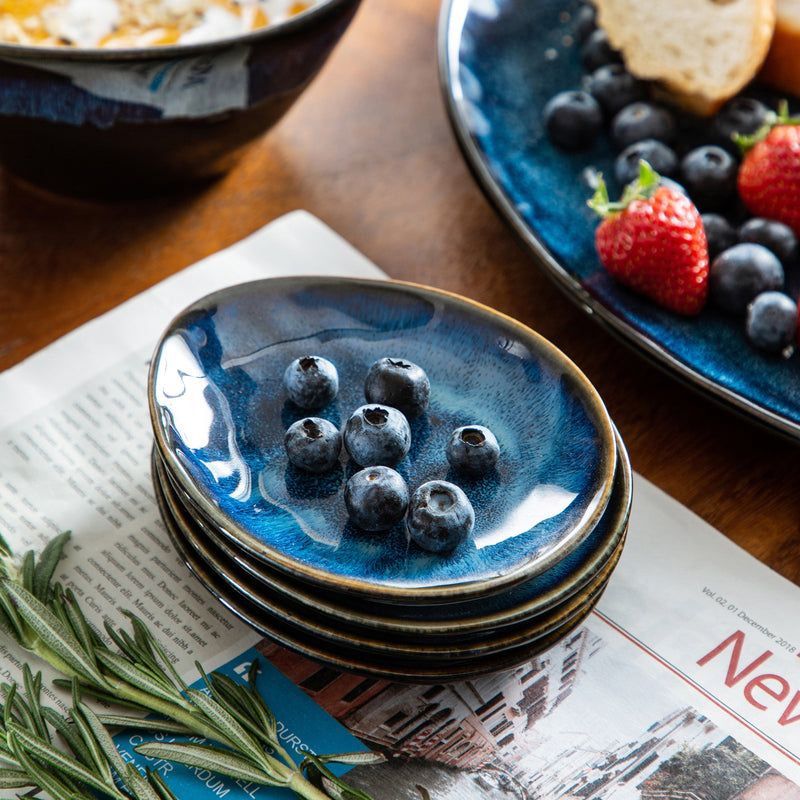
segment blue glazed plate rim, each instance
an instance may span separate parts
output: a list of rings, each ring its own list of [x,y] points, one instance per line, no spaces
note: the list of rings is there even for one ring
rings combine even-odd
[[[703,372],[699,366],[689,363],[669,350],[662,341],[638,328],[633,317],[627,317],[623,302],[616,298],[618,310],[607,305],[581,285],[579,278],[563,263],[556,258],[544,242],[536,228],[529,223],[512,201],[503,180],[492,169],[487,154],[470,130],[468,121],[459,102],[464,90],[459,75],[459,52],[463,27],[469,13],[470,0],[443,0],[439,16],[437,46],[439,80],[447,114],[458,145],[478,185],[517,237],[534,257],[537,264],[571,301],[617,337],[670,374],[711,399],[772,431],[796,440],[800,437],[800,424],[780,411],[757,399],[744,396],[724,380]]]
[[[598,592],[584,608],[558,628],[525,644],[493,653],[450,660],[444,657],[437,662],[407,663],[405,669],[397,656],[379,657],[355,648],[327,647],[316,638],[290,628],[277,619],[266,619],[262,609],[248,597],[235,590],[198,558],[193,558],[189,552],[190,546],[179,540],[169,531],[171,540],[183,562],[210,594],[237,617],[279,645],[310,659],[344,670],[397,681],[432,682],[459,680],[512,668],[549,649],[567,635],[579,628],[593,611],[604,591]]]
[[[313,614],[305,615],[286,606],[282,598],[274,598],[267,587],[257,586],[237,564],[231,563],[221,570],[215,560],[226,555],[222,551],[208,550],[209,539],[196,530],[187,527],[188,520],[181,518],[182,510],[173,505],[175,498],[169,496],[169,488],[161,483],[155,487],[159,503],[163,503],[162,515],[168,523],[173,541],[180,540],[180,548],[185,555],[184,561],[189,568],[200,563],[221,577],[234,596],[243,596],[262,610],[266,619],[279,619],[300,633],[333,647],[355,647],[379,657],[395,656],[439,663],[448,659],[488,656],[529,643],[562,627],[599,599],[621,556],[622,546],[616,549],[609,560],[580,591],[535,617],[520,621],[509,628],[490,628],[479,633],[492,632],[490,637],[477,636],[472,631],[472,638],[461,636],[431,636],[429,629],[418,630],[410,641],[375,630],[341,629],[341,619],[333,623]],[[458,626],[454,626],[452,633],[458,633]]]
[[[467,298],[438,289],[402,281],[308,276],[270,278],[224,289],[195,301],[175,317],[165,330],[155,349],[148,380],[148,400],[156,446],[169,472],[206,517],[224,534],[257,557],[299,579],[338,591],[357,592],[367,597],[405,602],[446,602],[500,591],[545,571],[575,549],[593,528],[606,508],[612,489],[617,460],[615,433],[607,411],[597,391],[574,363],[553,344],[527,326],[497,311]],[[222,303],[231,295],[250,293],[260,286],[272,294],[326,286],[387,294],[395,291],[403,296],[427,299],[471,315],[494,326],[512,328],[543,361],[558,365],[574,382],[573,396],[579,398],[598,435],[598,483],[593,501],[588,505],[582,519],[545,552],[519,559],[504,571],[487,576],[460,576],[458,580],[430,581],[423,585],[406,585],[376,581],[319,568],[271,546],[240,526],[201,491],[170,444],[170,438],[163,426],[155,388],[160,355],[165,342],[187,316],[198,310]]]
[[[155,448],[152,455],[154,484],[163,497],[176,523],[194,546],[196,540],[206,540],[246,576],[246,582],[254,581],[268,591],[321,614],[383,635],[395,632],[407,635],[420,634],[446,636],[453,633],[478,632],[519,623],[538,616],[561,604],[596,580],[600,573],[610,574],[613,569],[610,565],[621,553],[628,526],[632,502],[632,472],[629,457],[617,432],[618,462],[615,477],[615,487],[606,511],[610,519],[597,524],[607,527],[601,539],[594,544],[590,556],[546,591],[506,608],[443,618],[426,616],[417,619],[383,615],[379,605],[360,610],[340,604],[328,597],[317,596],[307,591],[306,587],[288,585],[279,576],[264,572],[256,560],[217,533],[203,520],[196,517],[187,505],[188,499],[170,478]],[[436,605],[423,607],[435,611]],[[216,567],[205,557],[211,568]]]

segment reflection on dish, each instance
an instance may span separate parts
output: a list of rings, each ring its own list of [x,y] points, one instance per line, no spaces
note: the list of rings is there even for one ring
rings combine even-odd
[[[559,486],[547,484],[543,484],[535,487],[502,521],[501,525],[475,536],[478,549],[521,535],[533,527],[558,516],[568,508],[578,495]]]
[[[201,460],[218,487],[234,500],[246,501],[250,495],[251,473],[238,448],[235,427],[230,407],[225,396],[208,376],[196,355],[179,332],[165,341],[156,381],[156,399],[162,409],[164,426],[174,432],[173,442],[181,445],[180,453],[190,452],[197,459]],[[236,482],[233,488],[223,489],[231,477]]]

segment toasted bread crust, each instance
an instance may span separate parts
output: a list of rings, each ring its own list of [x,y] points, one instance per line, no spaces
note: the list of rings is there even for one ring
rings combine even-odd
[[[795,95],[800,95],[800,0],[777,0],[775,29],[769,51],[758,76],[759,81],[776,89]]]
[[[632,0],[596,0],[599,25],[606,30],[611,44],[622,53],[627,68],[640,78],[657,82],[677,104],[695,113],[706,115],[713,113],[727,100],[736,94],[756,76],[768,52],[776,21],[775,0],[672,0],[668,2]]]

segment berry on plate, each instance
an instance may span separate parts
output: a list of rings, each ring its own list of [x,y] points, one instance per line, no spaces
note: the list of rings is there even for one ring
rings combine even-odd
[[[471,503],[461,488],[449,482],[441,480],[433,480],[423,484],[416,489],[410,499],[406,520],[407,529],[411,540],[424,550],[437,553],[446,552],[454,549],[468,538],[474,526],[475,515]]]
[[[575,90],[560,92],[548,101],[543,110],[543,121],[548,138],[557,146],[566,151],[575,151],[587,148],[593,144],[603,125],[603,112],[597,100],[587,92]]]
[[[500,451],[498,441],[490,429],[480,425],[461,426],[453,431],[446,445],[446,457],[451,467],[460,472],[475,476],[484,474],[494,468],[498,460]]]
[[[338,461],[342,445],[342,437],[337,427],[330,420],[314,417],[307,417],[292,424],[285,433],[284,443],[289,461],[298,468],[309,472],[320,473],[330,471]]]
[[[289,399],[301,409],[318,409],[322,408],[332,401],[338,393],[339,383],[337,370],[334,364],[328,360],[318,356],[308,355],[296,359],[289,364],[284,373],[283,382]]]
[[[790,267],[797,261],[798,251],[798,239],[793,230],[783,223],[773,220],[756,217],[752,217],[741,224],[737,231],[739,241],[757,243],[763,245],[777,256],[785,267]]]
[[[676,137],[676,123],[674,115],[665,107],[645,101],[637,101],[624,107],[616,114],[611,122],[610,133],[613,142],[619,151],[636,142],[646,139],[654,139],[670,145]]]
[[[646,84],[627,71],[623,63],[618,62],[605,65],[592,72],[588,79],[587,86],[588,92],[597,100],[607,117],[612,117],[626,106],[636,102],[645,100],[647,96]]]
[[[798,324],[798,306],[788,295],[778,291],[768,291],[758,295],[747,307],[746,331],[747,337],[754,346],[763,351],[776,354],[781,353],[794,342]]]
[[[734,141],[734,136],[750,135],[754,134],[764,125],[770,113],[769,108],[757,99],[745,96],[736,96],[726,103],[715,116],[712,123],[712,133],[718,144],[727,148],[738,155],[739,153]]]
[[[731,247],[739,241],[739,236],[736,229],[727,218],[718,213],[712,212],[700,214],[706,234],[707,244],[710,260],[713,261],[714,257],[723,251]]]
[[[365,381],[365,396],[368,402],[381,404],[398,408],[409,420],[422,415],[428,408],[431,389],[429,380],[423,369],[413,362],[400,358],[386,358],[375,361],[368,369]]]
[[[587,71],[591,72],[607,64],[621,62],[623,56],[610,44],[606,30],[598,27],[589,34],[581,46],[580,55],[582,64]]]
[[[363,467],[377,465],[396,466],[404,459],[410,450],[411,440],[410,426],[405,416],[396,408],[378,404],[370,404],[359,407],[350,417],[345,424],[343,434],[343,443],[348,454],[357,464]]]
[[[623,186],[636,180],[640,171],[640,164],[643,159],[661,176],[662,182],[664,177],[677,174],[679,161],[675,151],[668,145],[655,139],[643,139],[628,146],[616,157],[614,165],[614,177],[619,185]]]
[[[751,301],[759,294],[766,291],[783,289],[785,274],[782,264],[776,255],[762,245],[750,242],[742,242],[725,250],[715,257],[711,264],[709,275],[709,296],[712,302],[724,311],[733,314],[743,314]]]
[[[375,532],[388,530],[403,519],[409,502],[409,492],[406,482],[398,472],[386,466],[373,466],[356,472],[348,481],[345,487],[344,500],[350,518],[355,525],[364,531]]]
[[[688,197],[668,187],[659,185],[659,176],[646,161],[641,161],[639,179],[627,186],[620,201],[616,203],[609,202],[606,185],[601,179],[596,192],[588,204],[603,218],[595,233],[595,244],[600,261],[609,273],[626,286],[648,297],[669,310],[686,315],[696,315],[703,307],[707,298],[709,263],[706,236],[699,212]]]
[[[682,157],[680,168],[681,182],[697,207],[703,211],[718,210],[727,206],[735,195],[737,177],[738,163],[728,151],[716,145],[701,145],[691,150]]]
[[[787,103],[782,103],[779,112],[771,114],[768,121],[759,132],[750,137],[740,137],[739,141],[745,153],[738,175],[737,181],[739,193],[744,204],[753,215],[779,221],[789,226],[796,234],[800,235],[800,119],[789,117]]]

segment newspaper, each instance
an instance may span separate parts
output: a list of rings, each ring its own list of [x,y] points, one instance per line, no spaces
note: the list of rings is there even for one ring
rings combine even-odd
[[[765,567],[640,476],[634,476],[634,504],[627,545],[606,592],[587,622],[548,652],[514,669],[453,684],[416,686],[345,673],[309,661],[264,640],[206,593],[173,550],[156,509],[149,472],[151,436],[145,399],[146,366],[158,336],[175,314],[198,297],[228,284],[279,274],[333,274],[381,277],[383,273],[334,233],[306,212],[296,212],[273,223],[242,242],[195,265],[74,332],[0,376],[4,447],[0,448],[0,528],[16,551],[37,548],[61,530],[73,530],[73,541],[56,577],[74,590],[94,622],[122,622],[121,609],[132,608],[152,625],[181,673],[193,677],[194,661],[237,675],[256,657],[265,660],[264,695],[276,714],[285,744],[300,753],[306,748],[330,752],[370,748],[387,754],[386,763],[353,768],[347,779],[379,800],[495,800],[499,798],[635,798],[639,800],[800,800],[800,635],[795,610],[800,599],[799,589]],[[286,796],[279,790],[234,783],[204,771],[156,764],[181,798],[268,798]],[[5,637],[0,638],[0,677],[15,680],[27,656]],[[135,735],[118,743],[126,753],[137,743]],[[52,703],[63,706],[60,696],[48,689]]]

